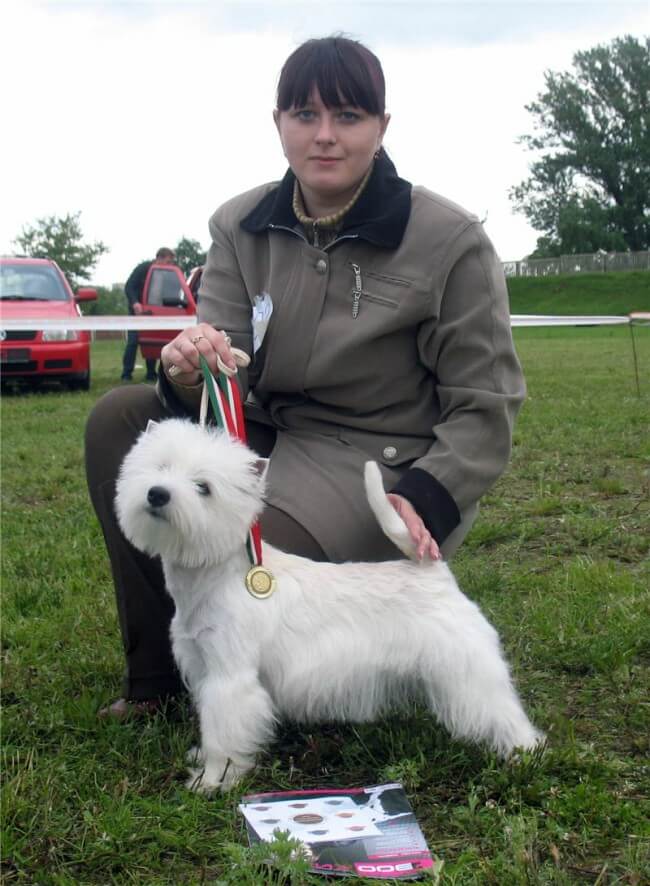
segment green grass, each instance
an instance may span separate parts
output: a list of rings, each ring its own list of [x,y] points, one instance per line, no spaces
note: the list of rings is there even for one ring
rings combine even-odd
[[[646,271],[562,275],[545,277],[509,277],[507,281],[509,290],[511,311],[516,314],[527,313],[566,315],[592,314],[625,315],[634,311],[650,311],[650,272]]]
[[[396,779],[404,782],[433,852],[444,860],[441,884],[640,884],[650,882],[650,725],[649,476],[650,336],[645,328],[636,331],[642,396],[636,394],[628,329],[518,329],[515,337],[528,380],[529,396],[518,422],[511,468],[485,499],[479,521],[453,563],[460,583],[499,629],[527,708],[549,737],[547,752],[504,765],[485,751],[453,741],[420,710],[367,726],[286,727],[239,792],[206,800],[184,790],[184,755],[197,733],[190,715],[172,721],[159,716],[143,725],[118,725],[97,720],[96,709],[119,694],[122,660],[107,559],[84,486],[82,439],[84,420],[98,395],[118,382],[122,343],[104,341],[93,346],[93,387],[89,393],[10,394],[2,397],[3,793],[3,882],[10,884],[293,884],[325,882],[305,874],[281,845],[277,869],[269,869],[260,850],[249,850],[237,804],[243,791],[331,785],[360,785]]]

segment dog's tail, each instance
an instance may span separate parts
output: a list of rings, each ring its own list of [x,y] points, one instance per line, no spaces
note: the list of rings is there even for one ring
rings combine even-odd
[[[391,504],[386,495],[380,470],[375,461],[369,461],[365,463],[364,477],[366,494],[370,506],[382,530],[395,545],[410,559],[416,560],[416,547],[403,521]]]

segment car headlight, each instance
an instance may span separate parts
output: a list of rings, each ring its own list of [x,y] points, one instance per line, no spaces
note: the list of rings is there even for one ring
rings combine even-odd
[[[51,330],[43,331],[42,336],[42,341],[77,341],[79,338],[79,333],[73,330],[57,329],[55,330]]]

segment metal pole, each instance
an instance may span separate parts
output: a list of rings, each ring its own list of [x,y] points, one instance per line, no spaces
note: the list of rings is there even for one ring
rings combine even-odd
[[[635,375],[637,394],[640,398],[641,395],[638,369],[638,364],[635,344],[634,331],[634,321],[630,318],[629,328],[630,328],[633,357]]]

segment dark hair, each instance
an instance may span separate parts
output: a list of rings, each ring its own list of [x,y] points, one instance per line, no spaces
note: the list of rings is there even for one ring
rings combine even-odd
[[[174,252],[172,249],[165,247],[161,247],[156,254],[156,259],[170,259],[175,260],[176,257]]]
[[[326,107],[339,107],[344,103],[361,108],[371,115],[383,116],[385,111],[385,80],[379,59],[368,49],[359,42],[342,36],[332,36],[307,41],[297,48],[286,61],[281,71],[277,91],[277,108],[281,111],[304,105],[308,101],[311,91],[316,87]]]

